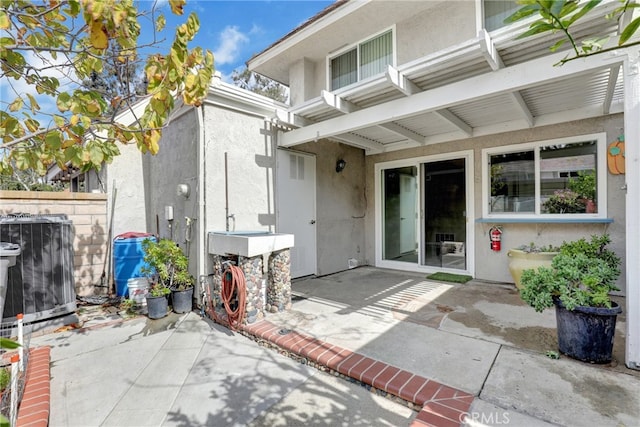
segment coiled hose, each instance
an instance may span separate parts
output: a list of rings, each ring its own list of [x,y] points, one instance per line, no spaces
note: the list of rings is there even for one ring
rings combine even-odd
[[[236,331],[241,324],[245,316],[246,302],[246,283],[244,274],[241,268],[233,265],[229,265],[222,275],[221,292],[221,298],[227,315],[229,328]]]

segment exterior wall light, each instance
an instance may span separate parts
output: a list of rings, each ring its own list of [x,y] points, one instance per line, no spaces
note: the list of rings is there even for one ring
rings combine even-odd
[[[182,196],[186,198],[188,198],[190,194],[190,186],[187,184],[181,184],[177,185],[176,193],[178,196]]]
[[[336,172],[339,173],[343,171],[346,166],[346,161],[342,159],[341,159],[337,161],[336,166]]]

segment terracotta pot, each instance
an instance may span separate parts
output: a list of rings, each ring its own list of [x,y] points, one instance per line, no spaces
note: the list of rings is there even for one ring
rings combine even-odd
[[[516,286],[520,291],[523,287],[520,281],[523,271],[527,269],[536,269],[541,266],[550,267],[553,259],[559,252],[527,252],[517,249],[510,249],[507,254],[509,258],[509,270],[514,280]]]

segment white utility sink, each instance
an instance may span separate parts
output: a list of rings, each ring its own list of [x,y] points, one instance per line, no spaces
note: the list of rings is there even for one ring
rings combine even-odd
[[[208,232],[208,253],[220,255],[230,254],[251,257],[293,247],[294,245],[294,234],[272,233],[265,231],[240,231],[228,232]]]

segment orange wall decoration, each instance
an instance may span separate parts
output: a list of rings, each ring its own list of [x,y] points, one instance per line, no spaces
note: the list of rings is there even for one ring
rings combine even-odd
[[[607,160],[609,172],[612,174],[625,174],[625,149],[624,136],[620,135],[617,140],[609,144],[607,151]]]

